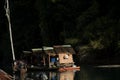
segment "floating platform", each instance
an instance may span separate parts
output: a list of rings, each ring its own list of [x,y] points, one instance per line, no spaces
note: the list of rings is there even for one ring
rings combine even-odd
[[[57,71],[62,72],[70,70],[73,70],[80,71],[80,67],[79,66],[75,67],[52,67],[54,68],[42,67],[35,66],[33,67],[28,67],[28,71]]]

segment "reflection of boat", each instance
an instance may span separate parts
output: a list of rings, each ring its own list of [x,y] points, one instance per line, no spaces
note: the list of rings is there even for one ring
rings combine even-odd
[[[39,72],[35,71],[37,72],[28,72],[26,78],[25,76],[25,80],[48,80],[48,73],[46,72]]]
[[[74,80],[75,73],[72,71],[68,71],[60,73],[59,78],[58,80]]]
[[[74,80],[74,79],[76,72],[74,71],[67,71],[63,72],[49,71],[44,71],[46,72],[42,71],[43,72],[39,71],[34,71],[32,72],[27,72],[27,76],[26,76],[25,80]]]
[[[29,53],[25,53],[25,58],[28,65],[28,70],[56,70],[60,71],[73,70],[80,70],[80,67],[79,67],[74,64],[75,62],[73,60],[73,56],[75,53],[75,52],[71,46],[72,45],[58,45],[60,46],[47,47],[43,47],[43,49],[41,48],[32,49],[32,52],[28,54]]]
[[[74,80],[75,74],[75,72],[73,71],[66,71],[64,72],[49,72],[49,80]]]

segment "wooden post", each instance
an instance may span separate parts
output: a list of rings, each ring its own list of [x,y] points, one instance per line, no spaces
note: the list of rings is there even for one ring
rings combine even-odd
[[[48,56],[49,60],[49,69],[50,67],[50,53],[48,54],[49,58]]]
[[[33,62],[32,59],[32,55],[30,55],[30,66]]]
[[[44,66],[46,66],[45,57],[44,55],[43,57],[43,62]]]

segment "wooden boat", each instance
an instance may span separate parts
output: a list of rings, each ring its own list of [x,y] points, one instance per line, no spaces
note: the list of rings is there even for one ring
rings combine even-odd
[[[80,71],[80,67],[62,67],[64,68],[59,68],[58,71],[61,72],[68,71],[69,70],[73,70]]]
[[[0,80],[12,80],[13,78],[13,77],[1,69],[0,70]]]

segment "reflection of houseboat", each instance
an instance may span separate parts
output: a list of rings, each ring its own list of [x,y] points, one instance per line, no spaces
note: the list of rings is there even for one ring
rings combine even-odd
[[[76,74],[72,71],[68,71],[60,73],[60,75],[58,76],[60,76],[58,80],[74,80],[74,75]]]
[[[74,80],[75,74],[75,72],[73,71],[67,71],[63,72],[59,72],[61,73],[57,72],[49,72],[48,78],[50,79],[48,80]]]
[[[35,70],[39,69],[42,70],[40,69],[45,70],[57,70],[62,71],[71,70],[75,69],[78,70],[81,68],[76,66],[75,65],[73,59],[73,54],[75,54],[75,52],[71,46],[69,45],[62,45],[58,46],[48,47],[43,47],[42,49],[40,48],[36,49],[32,49],[32,53],[29,54],[29,57],[27,57],[28,55],[26,57],[26,61],[30,63],[26,63],[28,64],[28,68],[33,70],[37,69]]]
[[[74,80],[75,74],[75,72],[73,71],[57,72],[49,71],[44,71],[46,72],[42,71],[35,71],[33,72],[28,72],[26,77],[25,80]]]

